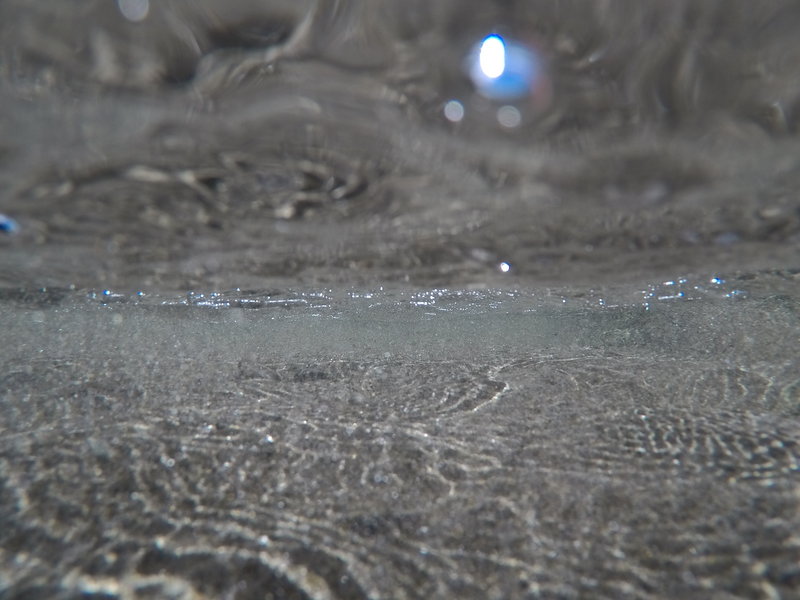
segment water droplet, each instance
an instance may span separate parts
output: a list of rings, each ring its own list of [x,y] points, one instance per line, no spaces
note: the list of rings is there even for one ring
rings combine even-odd
[[[477,44],[467,58],[467,70],[477,91],[485,97],[494,100],[516,100],[530,95],[540,84],[544,76],[541,60],[534,49],[522,44],[507,40],[496,34],[490,34]]]
[[[456,123],[461,121],[464,117],[465,111],[462,103],[456,100],[449,100],[444,106],[443,112],[445,117],[450,121]]]
[[[140,22],[147,18],[149,11],[149,0],[117,0],[118,8],[123,17],[132,22]]]
[[[522,116],[519,110],[515,106],[507,105],[499,108],[497,112],[497,119],[501,126],[511,129],[518,127],[522,121]]]
[[[723,297],[730,298],[743,298],[747,296],[747,293],[743,290],[732,290],[732,291],[728,293]]]

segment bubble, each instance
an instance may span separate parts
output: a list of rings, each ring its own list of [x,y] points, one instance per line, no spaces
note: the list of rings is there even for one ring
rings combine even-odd
[[[123,17],[132,22],[140,22],[147,18],[149,11],[149,0],[117,0],[118,7]]]
[[[450,100],[445,105],[443,111],[444,111],[444,115],[450,122],[460,122],[464,117],[465,113],[463,105],[458,100]]]
[[[516,128],[521,124],[522,116],[519,110],[515,107],[510,105],[499,107],[496,117],[501,126],[508,128]]]

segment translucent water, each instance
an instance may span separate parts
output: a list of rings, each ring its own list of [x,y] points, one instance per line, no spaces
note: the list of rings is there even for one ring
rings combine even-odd
[[[800,316],[797,8],[789,2],[603,2],[249,2],[39,2],[8,0],[0,4],[0,392],[0,597],[275,598],[790,597],[798,587],[800,470]]]

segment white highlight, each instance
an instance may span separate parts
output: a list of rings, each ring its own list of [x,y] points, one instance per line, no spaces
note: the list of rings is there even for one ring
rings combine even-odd
[[[140,22],[147,18],[149,11],[149,0],[117,0],[118,7],[123,17],[132,22]]]
[[[444,114],[447,119],[452,122],[460,122],[464,118],[465,112],[463,105],[458,100],[449,100],[444,107]]]
[[[508,273],[511,269],[511,265],[509,263],[505,262],[500,262],[499,267],[500,271],[504,273]]]
[[[491,79],[495,79],[503,75],[506,67],[506,50],[504,40],[498,35],[494,34],[486,37],[481,45],[479,55],[479,62],[480,68],[484,75]]]

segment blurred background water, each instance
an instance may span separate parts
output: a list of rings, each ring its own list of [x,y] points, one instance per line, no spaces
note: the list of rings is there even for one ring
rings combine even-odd
[[[658,3],[645,7],[633,2],[573,3],[396,3],[149,2],[143,1],[48,4],[8,1],[2,6],[2,211],[19,225],[18,236],[4,236],[0,274],[7,285],[111,286],[125,291],[376,284],[395,282],[427,286],[577,284],[655,281],[684,274],[795,267],[798,236],[797,181],[797,45],[792,42],[798,12],[789,4]],[[481,45],[488,35],[499,44],[503,73],[492,78],[481,71]]]
[[[116,597],[346,598],[369,597],[792,597],[800,583],[798,448],[800,311],[800,66],[800,10],[794,2],[597,1],[169,0],[2,0],[0,15],[0,314],[7,340],[0,352],[0,596],[33,598]]]

